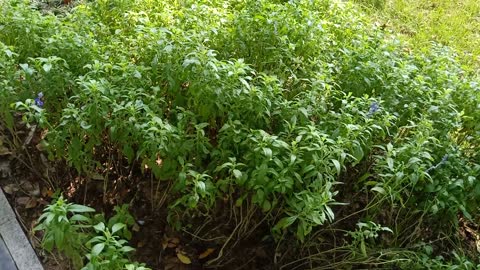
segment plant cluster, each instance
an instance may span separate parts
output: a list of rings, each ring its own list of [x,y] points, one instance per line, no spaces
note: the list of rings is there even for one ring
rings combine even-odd
[[[47,132],[44,141],[51,160],[65,160],[82,175],[87,176],[105,169],[103,152],[107,147],[117,152],[108,158],[124,162],[163,183],[168,183],[168,221],[175,229],[190,228],[192,218],[219,216],[219,208],[227,212],[231,235],[221,248],[233,248],[236,239],[245,239],[264,226],[270,228],[272,238],[279,243],[294,236],[297,240],[296,263],[308,260],[311,267],[333,262],[331,256],[351,260],[345,265],[385,259],[374,254],[382,248],[396,248],[409,252],[397,254],[412,264],[421,261],[409,253],[429,229],[435,231],[424,236],[432,240],[442,231],[454,237],[459,214],[474,221],[479,204],[480,192],[480,147],[479,79],[464,71],[451,50],[438,44],[422,54],[405,51],[400,42],[369,22],[347,2],[329,0],[297,1],[201,1],[99,0],[79,5],[63,15],[44,15],[30,8],[26,2],[13,0],[0,7],[0,122],[14,132],[13,112],[21,112],[25,121],[37,124]],[[113,262],[112,256],[122,257],[129,250],[117,236],[127,227],[101,223],[93,227],[100,235],[90,242],[90,263]],[[336,230],[351,231],[343,234],[344,253],[328,252],[312,260],[318,249],[337,250],[319,240],[319,236],[336,235]],[[77,230],[70,218],[59,219],[59,231]],[[367,240],[377,238],[376,232],[393,231],[382,243]],[[362,225],[358,229],[340,222],[347,219]],[[41,106],[34,98],[42,91]],[[371,228],[373,236],[366,234],[365,228]],[[221,253],[210,264],[221,261]],[[288,265],[288,261],[274,261],[280,265]]]
[[[47,206],[39,219],[40,224],[34,229],[44,231],[42,243],[46,250],[51,252],[54,248],[63,253],[71,259],[74,269],[90,270],[113,269],[140,270],[149,270],[143,264],[131,263],[127,255],[135,249],[127,245],[130,234],[128,225],[132,225],[133,218],[128,212],[128,205],[114,208],[116,213],[106,223],[103,214],[92,215],[95,211],[95,209],[82,205],[69,203],[61,196]],[[88,262],[84,265],[85,257]]]

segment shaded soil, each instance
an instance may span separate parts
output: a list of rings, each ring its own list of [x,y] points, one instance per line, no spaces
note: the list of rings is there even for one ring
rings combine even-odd
[[[246,237],[235,237],[235,224],[239,223],[227,214],[230,208],[228,199],[217,205],[218,215],[214,218],[207,218],[200,216],[191,220],[191,231],[187,229],[177,232],[167,225],[168,200],[176,199],[169,196],[170,186],[169,181],[161,182],[156,181],[148,170],[143,172],[134,170],[137,164],[129,165],[126,160],[121,160],[116,164],[108,164],[109,157],[116,154],[113,147],[107,145],[98,151],[99,159],[105,158],[104,169],[89,177],[82,176],[63,162],[51,162],[40,143],[44,134],[39,129],[21,124],[17,124],[14,134],[0,126],[0,184],[7,196],[46,270],[71,269],[68,259],[57,253],[47,253],[41,247],[42,232],[33,232],[39,216],[55,195],[61,193],[71,202],[87,205],[96,209],[98,213],[104,213],[107,218],[111,216],[115,205],[129,204],[129,209],[136,222],[132,232],[133,236],[129,244],[136,249],[133,259],[145,263],[153,269],[203,269],[208,261],[220,257],[214,263],[210,264],[210,268],[227,269],[273,269],[270,263],[275,254],[268,250],[276,250],[272,240],[259,241],[269,233],[269,227],[264,224],[252,224],[257,230],[250,230],[246,223],[244,227]],[[238,215],[250,215],[255,220],[261,220],[260,211],[247,213],[240,209]],[[179,253],[191,259],[191,264],[186,265],[179,260]]]

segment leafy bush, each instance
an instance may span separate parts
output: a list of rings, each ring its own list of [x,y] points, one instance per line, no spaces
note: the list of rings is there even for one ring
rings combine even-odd
[[[114,149],[116,162],[124,162],[157,180],[171,183],[168,193],[168,222],[177,229],[189,227],[188,221],[201,215],[215,216],[223,204],[234,219],[230,237],[245,239],[262,225],[267,225],[278,242],[293,235],[311,249],[316,235],[328,232],[326,224],[336,225],[337,211],[342,219],[365,218],[392,230],[394,239],[385,245],[409,250],[416,242],[411,229],[421,230],[425,225],[417,213],[424,210],[430,223],[440,220],[455,224],[459,213],[473,220],[478,206],[479,146],[478,78],[464,72],[449,49],[435,44],[427,54],[410,53],[394,38],[374,27],[348,3],[327,0],[307,1],[183,1],[180,5],[174,1],[99,1],[77,6],[63,16],[41,15],[19,0],[0,7],[1,45],[0,80],[2,84],[1,114],[7,126],[11,126],[13,110],[8,105],[17,101],[15,108],[23,113],[25,121],[34,121],[47,131],[45,139],[51,159],[65,160],[81,174],[88,177],[105,169],[105,149]],[[126,232],[98,225],[97,231],[105,234],[93,242],[90,259],[97,258],[99,245],[113,244],[101,260],[106,260],[124,246],[113,234]],[[345,214],[357,193],[362,195],[363,208],[356,213]],[[45,105],[41,108],[30,99],[43,92]],[[362,248],[362,256],[372,254]],[[243,219],[236,218],[240,210]]]
[[[44,213],[39,219],[40,224],[34,230],[44,230],[44,235],[42,243],[46,250],[51,251],[55,248],[59,251],[64,253],[71,259],[74,269],[79,269],[81,266],[83,270],[98,269],[109,269],[148,270],[142,264],[134,263],[129,263],[127,255],[135,249],[127,245],[127,240],[119,238],[120,233],[128,230],[127,225],[132,225],[131,216],[125,211],[129,210],[127,205],[115,209],[117,213],[109,219],[108,224],[113,224],[107,227],[104,222],[104,218],[101,214],[93,218],[88,214],[96,211],[86,206],[70,203],[64,200],[63,196],[60,197],[50,205],[45,208]],[[83,267],[83,259],[85,255],[89,262]]]

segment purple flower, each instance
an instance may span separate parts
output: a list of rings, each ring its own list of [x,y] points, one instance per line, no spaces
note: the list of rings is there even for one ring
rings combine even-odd
[[[369,117],[375,113],[379,110],[379,104],[377,102],[373,102],[370,106],[369,111],[367,115]]]
[[[43,108],[44,105],[43,98],[44,97],[43,92],[41,92],[36,96],[38,97],[34,99],[35,103],[35,105],[41,108]]]
[[[448,154],[446,154],[442,157],[441,161],[437,164],[433,166],[432,166],[426,170],[427,173],[431,171],[436,169],[442,165],[445,164],[448,159]]]
[[[37,97],[37,98],[34,99],[35,103],[35,105],[41,108],[43,107],[44,103],[41,99]]]

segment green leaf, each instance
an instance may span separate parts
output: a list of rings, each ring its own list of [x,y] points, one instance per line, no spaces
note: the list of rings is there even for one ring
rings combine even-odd
[[[128,144],[125,144],[123,147],[123,153],[127,158],[129,162],[132,162],[134,157],[134,151],[132,147]]]
[[[340,175],[341,171],[341,167],[339,161],[335,159],[330,160],[334,163],[337,173],[337,175]]]
[[[327,216],[331,223],[334,220],[335,216],[332,210],[329,206],[325,206],[325,211]],[[322,225],[322,223],[317,224],[320,225]]]
[[[271,159],[273,154],[272,155],[272,150],[269,148],[264,147],[263,150],[262,148],[264,154],[267,158]]]
[[[266,200],[263,202],[262,209],[265,213],[266,212],[270,210],[272,206],[270,202],[271,201]]]
[[[204,193],[206,190],[206,186],[205,182],[201,181],[198,181],[196,185],[201,192]]]
[[[367,255],[366,247],[363,237],[361,240],[360,247],[362,255],[366,257]]]
[[[102,252],[105,247],[105,243],[99,243],[97,244],[93,247],[91,253],[93,254],[91,255],[97,256]]]
[[[53,66],[49,63],[47,63],[43,65],[43,70],[48,73],[51,69],[52,67]]]
[[[55,241],[56,245],[59,250],[63,250],[65,246],[65,242],[64,233],[60,227],[56,227],[55,229],[54,227],[54,233]]]
[[[384,190],[385,189],[379,186],[376,186],[374,187],[370,190],[377,192],[381,194],[386,194],[386,191]]]
[[[248,82],[243,78],[239,78],[239,79],[245,87],[249,90],[251,89],[251,88]]]
[[[25,63],[23,64],[18,65],[23,69],[26,74],[32,75],[34,72],[35,71],[31,68],[30,68],[28,64]]]
[[[261,189],[257,189],[255,196],[253,197],[253,201],[260,203],[258,204],[263,204],[265,198],[265,194],[263,190],[263,189],[259,188]]]
[[[135,249],[129,246],[125,246],[121,248],[120,251],[126,253],[134,251]]]
[[[142,76],[140,72],[136,70],[134,72],[134,77],[140,79],[142,78]]]
[[[387,146],[387,150],[389,153],[393,151],[393,145],[390,143],[388,143]]]
[[[303,242],[306,235],[307,235],[306,230],[306,226],[307,226],[306,222],[302,219],[300,219],[298,224],[297,229],[296,235],[298,239],[302,242]]]
[[[242,172],[236,169],[234,169],[233,172],[234,176],[236,179],[240,179],[242,176]]]
[[[355,158],[357,163],[361,161],[364,156],[364,153],[362,147],[359,145],[355,145],[354,150],[353,148],[353,152],[352,154],[354,158]]]
[[[82,121],[81,121],[80,124],[81,128],[87,130],[91,128],[93,126],[86,123],[88,122]]]
[[[68,211],[75,213],[93,212],[95,212],[95,209],[83,205],[73,204],[68,207]]]
[[[388,157],[386,160],[387,162],[388,167],[392,172],[394,169],[394,160],[392,158]]]
[[[11,51],[8,49],[6,49],[5,52],[9,58],[11,58],[13,54],[12,51]]]
[[[113,225],[112,230],[112,234],[114,234],[118,231],[124,228],[126,225],[122,223],[117,223]]]
[[[77,214],[75,215],[73,215],[70,219],[70,221],[76,221],[85,222],[89,222],[90,220],[91,219],[83,215]]]
[[[273,230],[279,230],[284,229],[288,227],[294,223],[298,217],[296,216],[288,216],[290,217],[285,217],[280,220],[274,227]]]
[[[96,231],[101,232],[105,230],[105,224],[102,222],[92,227],[96,230]]]

